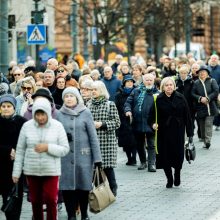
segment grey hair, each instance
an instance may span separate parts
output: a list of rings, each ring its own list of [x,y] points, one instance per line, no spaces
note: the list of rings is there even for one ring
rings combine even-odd
[[[98,80],[99,81],[94,81],[92,85],[92,87],[97,89],[100,95],[98,96],[103,96],[108,100],[110,96],[107,89],[105,85],[102,81]]]
[[[166,77],[161,81],[160,90],[162,93],[164,91],[164,87],[165,85],[168,81],[172,81],[172,82],[174,86],[174,90],[176,90],[176,85],[175,80],[171,77]]]

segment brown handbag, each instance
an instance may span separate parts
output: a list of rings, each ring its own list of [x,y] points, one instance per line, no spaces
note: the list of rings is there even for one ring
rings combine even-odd
[[[116,200],[116,199],[111,190],[109,186],[109,183],[107,178],[103,170],[101,170],[97,167],[95,170],[93,181],[93,189],[90,191],[89,196],[89,203],[90,211],[94,213],[98,213],[100,212],[107,207]],[[100,183],[100,175],[103,181],[104,182]],[[97,183],[97,187],[96,185]]]

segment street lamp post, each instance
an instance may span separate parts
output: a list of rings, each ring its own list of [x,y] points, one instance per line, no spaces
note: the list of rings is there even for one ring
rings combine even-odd
[[[71,21],[72,31],[72,42],[73,54],[77,53],[78,48],[77,41],[78,30],[77,27],[77,13],[78,7],[76,1],[77,0],[72,0],[72,17]]]
[[[185,7],[184,8],[185,27],[185,31],[186,45],[186,53],[190,52],[190,48],[191,34],[191,15],[190,4],[190,0],[184,0]]]
[[[6,0],[0,0],[0,71],[4,73],[6,75],[8,68],[8,1]]]
[[[86,8],[84,7],[84,12],[83,27],[84,36],[83,41],[83,55],[86,61],[88,61],[89,54],[88,51],[88,32],[87,17],[88,17],[87,14]],[[84,6],[86,6],[87,4],[87,0],[84,0]]]

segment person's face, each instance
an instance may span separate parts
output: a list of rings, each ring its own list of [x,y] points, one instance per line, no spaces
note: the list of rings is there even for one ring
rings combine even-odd
[[[176,67],[175,63],[171,63],[170,68],[171,70],[175,70],[176,68]]]
[[[169,96],[173,93],[174,89],[174,85],[172,81],[170,80],[169,80],[164,84],[164,88],[163,89],[166,95],[167,94]]]
[[[13,106],[10,102],[3,102],[0,107],[1,113],[1,115],[5,117],[9,117],[13,115],[15,112],[15,110]]]
[[[147,74],[145,76],[144,74],[143,81],[144,85],[150,87],[154,85],[154,79],[153,75]]]
[[[111,79],[112,77],[113,72],[112,71],[112,70],[108,68],[104,70],[104,77],[107,79]]]
[[[132,72],[134,77],[138,77],[142,75],[142,72],[137,68],[133,68],[133,71]]]
[[[57,88],[60,89],[64,89],[65,87],[65,79],[63,78],[58,78],[57,81]]]
[[[210,60],[210,64],[213,66],[216,66],[217,65],[219,61],[217,56],[211,56]]]
[[[52,60],[48,60],[47,65],[47,69],[53,70],[53,71],[57,69],[57,64]]]
[[[23,71],[17,70],[15,71],[14,71],[13,75],[16,82],[21,79],[24,78],[24,74],[21,72]]]
[[[73,73],[72,72],[74,69],[74,67],[72,63],[68,63],[67,66],[66,66],[69,73]]]
[[[127,80],[125,83],[125,88],[133,88],[134,84],[132,80]]]
[[[87,88],[81,87],[80,90],[81,94],[83,98],[91,98],[92,94],[92,90]]]
[[[36,82],[36,89],[42,88],[43,86],[43,82],[44,81],[40,80]]]
[[[67,74],[67,72],[64,68],[60,67],[57,71],[57,77],[61,76],[61,77],[65,78]]]
[[[188,72],[186,71],[181,71],[179,74],[181,79],[184,80],[187,78]]]
[[[95,64],[93,62],[89,62],[88,65],[89,69],[92,70],[95,68]]]
[[[46,124],[48,120],[48,116],[45,112],[41,111],[38,111],[36,112],[34,117],[36,122],[37,122],[39,126],[42,126]]]
[[[122,59],[123,58],[116,57],[116,63],[119,64],[121,63]]]
[[[72,94],[71,93],[67,93],[64,97],[64,104],[68,107],[70,108],[76,106],[77,104],[77,98]]]
[[[55,77],[50,73],[44,73],[44,81],[46,85],[52,85],[54,81]]]
[[[92,97],[94,98],[98,98],[100,95],[100,93],[98,89],[97,88],[93,88],[92,91]]]
[[[199,77],[201,80],[205,80],[208,76],[208,72],[206,70],[203,70],[199,71]]]
[[[23,85],[21,87],[23,94],[27,94],[28,93],[33,94],[34,90],[33,92],[33,88],[31,84],[27,83],[23,83]]]
[[[128,66],[122,66],[122,70],[121,68],[123,74],[125,74],[129,73],[129,69]]]
[[[200,67],[198,66],[200,65],[192,65],[191,70],[193,74],[198,74],[196,72],[198,71]]]
[[[170,62],[168,59],[165,59],[164,62],[164,66],[167,67],[169,66]]]

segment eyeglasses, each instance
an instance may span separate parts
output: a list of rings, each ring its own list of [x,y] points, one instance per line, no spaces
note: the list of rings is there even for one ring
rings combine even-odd
[[[24,86],[20,87],[22,88],[22,90],[26,91],[24,90],[31,91],[32,87],[25,87]]]
[[[62,70],[59,70],[56,72],[60,73],[65,71],[63,68]]]
[[[21,74],[13,74],[13,76],[21,76]]]

